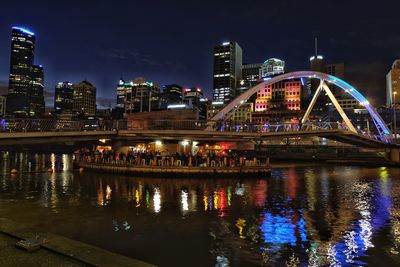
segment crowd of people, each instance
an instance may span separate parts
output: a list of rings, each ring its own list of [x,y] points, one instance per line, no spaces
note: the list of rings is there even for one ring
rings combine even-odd
[[[202,152],[198,152],[193,155],[189,152],[182,153],[176,152],[171,154],[168,149],[161,151],[154,151],[149,150],[145,151],[136,151],[132,150],[126,153],[123,153],[118,151],[105,149],[103,150],[96,149],[92,150],[85,149],[81,149],[75,152],[75,160],[93,163],[104,163],[122,165],[151,166],[183,166],[206,167],[229,167],[249,165],[257,165],[260,163],[254,158],[247,158],[235,152],[228,152],[224,151],[216,154],[214,151]]]

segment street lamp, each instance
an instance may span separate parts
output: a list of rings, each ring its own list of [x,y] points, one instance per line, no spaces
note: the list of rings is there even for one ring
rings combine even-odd
[[[396,119],[397,121],[396,116],[396,96],[397,92],[395,90],[393,93],[393,113],[394,125],[393,123],[394,127],[394,132],[393,130],[394,134],[395,142],[397,145],[397,126]]]

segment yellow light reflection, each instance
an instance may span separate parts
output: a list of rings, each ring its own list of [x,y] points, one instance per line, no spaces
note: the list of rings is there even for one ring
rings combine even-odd
[[[204,211],[207,211],[208,209],[208,197],[206,192],[205,191],[203,198],[204,207]]]
[[[239,237],[242,239],[246,238],[243,235],[243,230],[246,224],[246,220],[242,218],[239,218],[236,222],[235,226],[238,228],[239,232]]]

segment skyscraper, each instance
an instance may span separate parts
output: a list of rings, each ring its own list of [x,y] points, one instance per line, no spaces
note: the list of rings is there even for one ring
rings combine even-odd
[[[159,85],[147,80],[142,77],[137,77],[132,82],[132,88],[131,93],[126,95],[125,102],[125,113],[142,112],[148,112],[152,111],[159,109],[160,103],[160,89]]]
[[[241,77],[242,59],[242,50],[238,43],[234,42],[225,42],[221,45],[214,47],[214,59],[213,82],[213,100],[226,103],[233,99],[236,94],[236,88]]]
[[[96,87],[95,87],[89,82],[85,80],[81,82],[81,83],[73,85],[73,110],[78,113],[82,113],[86,116],[94,116],[96,113]]]
[[[169,84],[171,85],[167,85],[163,86],[163,91],[161,95],[160,104],[161,109],[165,109],[170,105],[177,104],[181,104],[183,100],[183,90],[181,86],[176,84]]]
[[[44,81],[44,75],[42,66],[33,65],[34,61],[35,45],[35,37],[34,33],[26,29],[19,27],[13,27],[12,32],[9,83],[9,88],[7,98],[7,112],[15,114],[23,114],[31,116],[37,116],[43,114],[44,110],[44,99],[43,95]]]
[[[394,62],[391,69],[386,76],[386,106],[389,108],[393,107],[394,102],[393,99],[393,94],[395,91],[398,95],[397,96],[395,106],[396,104],[396,108],[398,108],[400,104],[400,59],[398,59],[394,61]]]
[[[73,102],[74,92],[72,83],[66,81],[64,82],[58,82],[55,88],[54,103],[54,110],[56,114],[61,114],[72,115],[73,111]]]

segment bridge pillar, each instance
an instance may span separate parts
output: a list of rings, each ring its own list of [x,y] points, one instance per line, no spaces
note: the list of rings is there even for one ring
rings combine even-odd
[[[397,163],[400,163],[400,148],[391,148],[390,151],[390,160]]]

